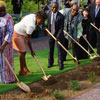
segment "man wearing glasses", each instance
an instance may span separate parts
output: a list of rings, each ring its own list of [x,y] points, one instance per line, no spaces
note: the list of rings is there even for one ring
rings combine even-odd
[[[81,36],[82,36],[82,30],[83,32],[81,23],[83,18],[81,14],[79,12],[79,8],[77,3],[73,3],[72,7],[67,13],[66,12],[64,16],[65,16],[64,30],[65,29],[78,43]],[[80,47],[74,42],[69,38],[68,38],[69,42],[68,45],[70,45],[72,43],[73,56],[77,58],[78,59],[80,59],[80,54],[79,53]],[[67,39],[67,36],[65,36],[66,37]]]

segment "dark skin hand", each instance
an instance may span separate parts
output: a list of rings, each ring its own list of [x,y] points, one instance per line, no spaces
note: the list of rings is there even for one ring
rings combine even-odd
[[[31,52],[31,54],[34,58],[35,54],[35,53],[32,48],[31,41],[30,42],[31,35],[28,35],[27,33],[26,39],[28,46]]]
[[[81,40],[78,38],[75,40],[78,42]]]

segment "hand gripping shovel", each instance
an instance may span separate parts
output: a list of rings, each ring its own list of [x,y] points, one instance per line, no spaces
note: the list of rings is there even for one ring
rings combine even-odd
[[[46,81],[52,76],[50,75],[46,76],[46,75],[41,65],[40,64],[40,63],[34,54],[34,57],[36,61],[44,75],[42,78],[42,79]]]
[[[30,88],[28,87],[30,86],[28,86],[22,82],[20,82],[18,78],[12,68],[10,64],[4,54],[2,53],[3,56],[10,69],[14,75],[17,80],[17,84],[19,88],[21,88],[23,91],[27,92],[31,92]]]
[[[75,63],[76,67],[76,69],[80,68],[78,66],[78,62],[77,58],[73,57],[71,53],[58,41],[53,35],[46,27],[45,29],[52,38],[65,50],[73,59]]]
[[[96,59],[99,57],[93,56],[81,45],[70,35],[65,31],[63,32],[68,36],[78,45],[90,56],[90,59],[94,60],[98,60]]]

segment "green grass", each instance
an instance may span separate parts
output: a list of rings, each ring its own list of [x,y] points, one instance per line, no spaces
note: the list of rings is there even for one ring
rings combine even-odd
[[[54,61],[54,65],[53,67],[49,69],[47,68],[48,64],[48,49],[44,50],[42,50],[36,51],[36,55],[41,65],[45,71],[48,76],[49,74],[53,76],[54,75],[58,74],[71,70],[75,68],[75,65],[72,59],[68,54],[67,59],[66,63],[65,61],[64,64],[64,70],[59,70],[59,67],[57,61],[57,49],[55,49],[55,52],[54,59],[55,57]],[[29,69],[29,70],[33,72],[34,73],[28,76],[21,76],[18,74],[19,70],[19,61],[18,56],[14,56],[14,60],[15,72],[17,75],[20,81],[21,81],[27,84],[40,80],[41,80],[41,79],[43,75],[38,65],[37,64],[37,63],[33,57],[32,57],[30,53],[27,53],[26,58],[27,65]],[[9,84],[1,84],[0,82],[0,94],[14,89],[18,87],[16,84],[17,83]],[[88,63],[92,61],[88,59],[84,59],[86,60],[80,60],[80,66],[87,64]]]

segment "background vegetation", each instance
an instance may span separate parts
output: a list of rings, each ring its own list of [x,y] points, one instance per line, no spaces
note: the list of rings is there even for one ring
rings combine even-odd
[[[32,13],[38,11],[40,8],[41,10],[41,2],[42,0],[23,0],[24,4],[23,2],[22,11],[24,13]],[[13,7],[11,3],[12,0],[2,0],[6,2],[7,8],[7,12],[11,14],[13,14]],[[38,2],[37,1],[39,1],[39,5]],[[45,1],[47,0],[44,0]],[[38,6],[39,6],[39,7],[38,8]]]
[[[42,0],[23,0],[24,4],[23,2],[22,11],[24,13],[31,13],[36,12],[41,9],[41,1],[44,1]],[[6,2],[7,8],[7,12],[11,14],[13,14],[13,10],[12,7],[13,7],[11,3],[12,0],[2,0]],[[82,7],[84,4],[85,6],[87,2],[83,0],[81,2]],[[48,0],[44,0],[46,4],[46,2]],[[39,5],[38,2],[37,1],[39,1]]]

